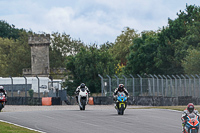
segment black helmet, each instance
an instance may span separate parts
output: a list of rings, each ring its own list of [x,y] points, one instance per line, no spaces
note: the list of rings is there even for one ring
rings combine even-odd
[[[193,112],[194,108],[194,104],[193,103],[189,103],[187,106],[187,110],[191,113]]]
[[[85,84],[83,83],[81,83],[80,88],[85,88]]]
[[[124,85],[123,84],[119,84],[118,90],[121,92],[124,91]]]

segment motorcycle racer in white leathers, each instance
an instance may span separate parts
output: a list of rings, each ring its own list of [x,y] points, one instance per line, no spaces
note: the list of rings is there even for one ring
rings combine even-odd
[[[83,83],[81,83],[80,86],[78,86],[75,92],[76,96],[76,100],[78,104],[78,95],[80,91],[81,88],[85,88],[89,95],[90,93],[90,92],[87,86]]]

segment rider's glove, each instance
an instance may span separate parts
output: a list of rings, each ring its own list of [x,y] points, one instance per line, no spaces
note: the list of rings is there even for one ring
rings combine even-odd
[[[113,96],[113,100],[116,101],[116,96]]]
[[[187,120],[183,120],[182,123],[183,124],[185,125],[187,122]]]
[[[80,91],[75,91],[75,94],[78,94],[79,92]]]

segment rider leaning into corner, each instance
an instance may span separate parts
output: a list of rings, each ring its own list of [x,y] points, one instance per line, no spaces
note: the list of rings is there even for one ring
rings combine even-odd
[[[181,119],[182,121],[182,132],[184,133],[184,128],[187,121],[187,115],[191,114],[192,113],[193,113],[198,116],[198,120],[199,119],[199,115],[198,110],[194,109],[194,104],[193,103],[189,103],[187,106],[187,108],[183,111]]]
[[[0,86],[0,93],[2,93],[6,96],[4,97],[7,97],[7,92],[5,91],[3,86]]]
[[[78,104],[78,96],[81,88],[85,88],[89,95],[90,93],[90,92],[87,86],[83,83],[81,83],[80,86],[78,86],[75,92],[76,96],[76,100]]]
[[[119,84],[118,88],[115,89],[113,95],[113,99],[115,102],[115,108],[117,108],[116,102],[117,100],[117,96],[118,92],[124,92],[126,95],[128,99],[129,95],[129,94],[127,90],[124,86],[123,84]]]

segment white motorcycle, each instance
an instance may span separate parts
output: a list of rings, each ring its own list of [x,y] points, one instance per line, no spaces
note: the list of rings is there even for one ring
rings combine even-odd
[[[80,110],[85,110],[85,107],[88,103],[88,93],[86,89],[85,88],[81,88],[78,96],[78,105],[79,103]]]

